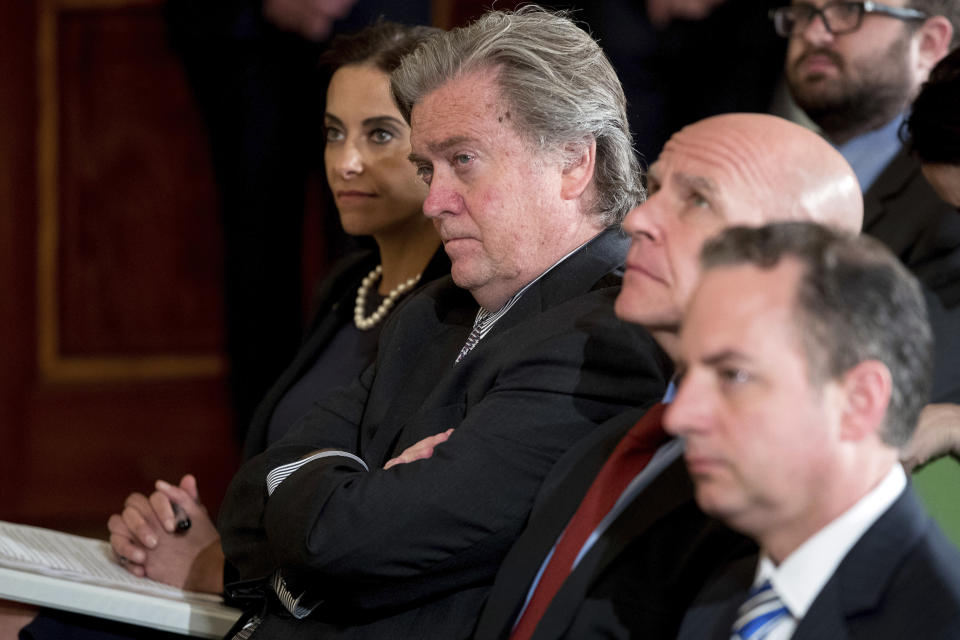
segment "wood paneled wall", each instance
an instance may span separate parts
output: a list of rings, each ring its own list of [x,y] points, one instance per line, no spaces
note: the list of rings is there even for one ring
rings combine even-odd
[[[4,344],[0,369],[0,518],[90,533],[105,533],[104,522],[131,490],[149,491],[157,476],[176,481],[183,472],[195,472],[208,505],[215,510],[238,460],[226,390],[218,204],[204,129],[179,62],[165,39],[162,0],[17,0],[0,4],[0,192],[0,324]],[[434,0],[435,23],[445,27],[462,24],[483,11],[482,1]],[[307,270],[323,267],[322,238],[307,238]],[[313,211],[307,232],[322,230]]]
[[[220,243],[216,200],[205,133],[179,63],[165,40],[161,0],[45,0],[2,4],[0,38],[8,55],[3,56],[0,132],[0,273],[0,322],[7,344],[0,366],[1,518],[86,531],[99,528],[131,489],[149,490],[157,476],[175,480],[185,471],[197,472],[202,492],[215,507],[237,462],[224,381]]]

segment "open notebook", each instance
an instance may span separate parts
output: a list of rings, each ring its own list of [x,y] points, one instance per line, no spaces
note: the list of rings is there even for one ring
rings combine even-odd
[[[219,596],[185,591],[130,574],[115,562],[109,544],[101,540],[82,537],[40,528],[0,521],[0,598],[70,611],[173,632],[208,638],[222,638],[239,616],[240,611],[223,604]]]

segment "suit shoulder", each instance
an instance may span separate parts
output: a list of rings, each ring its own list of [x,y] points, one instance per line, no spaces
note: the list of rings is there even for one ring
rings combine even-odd
[[[895,638],[912,637],[952,639],[960,637],[960,552],[946,537],[932,520],[927,520],[924,532],[910,551],[903,556],[885,591],[883,597],[878,603],[877,615],[850,620],[852,636],[858,638]]]
[[[944,604],[951,603],[955,613],[960,614],[960,551],[946,536],[935,522],[928,516],[926,531],[912,551],[906,557],[898,575],[898,582],[902,583],[905,589],[927,592],[931,597],[935,597]]]

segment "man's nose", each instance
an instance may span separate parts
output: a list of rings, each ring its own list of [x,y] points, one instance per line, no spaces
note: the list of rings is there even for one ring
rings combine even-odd
[[[643,203],[633,208],[626,216],[623,223],[623,229],[635,241],[642,239],[647,239],[658,242],[661,234],[660,225],[664,204],[664,199],[659,192],[651,196]]]
[[[798,34],[801,39],[813,46],[822,46],[833,41],[834,36],[827,27],[826,18],[820,13],[815,13],[805,25],[800,25]]]
[[[678,384],[678,388],[663,417],[663,427],[666,432],[677,437],[685,437],[694,432],[704,430],[709,423],[710,412],[709,401],[709,393],[700,385],[695,376],[687,375]]]
[[[462,209],[462,197],[456,189],[445,179],[440,175],[434,174],[431,180],[428,194],[423,204],[423,213],[430,218],[435,218],[446,213],[459,213]]]

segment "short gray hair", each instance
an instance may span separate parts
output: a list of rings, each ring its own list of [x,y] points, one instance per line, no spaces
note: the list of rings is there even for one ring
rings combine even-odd
[[[701,253],[701,264],[705,271],[717,267],[749,264],[763,269],[774,268],[785,256],[798,261],[803,269],[794,304],[802,343],[810,365],[811,381],[816,385],[839,378],[847,371],[865,360],[879,360],[889,369],[892,380],[892,391],[882,436],[887,445],[901,447],[911,438],[921,409],[928,400],[932,383],[933,341],[924,299],[918,282],[889,250],[873,238],[851,234],[808,222],[781,222],[757,228],[732,227],[706,243]]]
[[[645,194],[641,181],[641,170],[633,148],[626,112],[626,100],[616,72],[597,43],[565,14],[549,12],[535,6],[528,6],[514,12],[490,11],[468,26],[442,33],[428,39],[404,59],[391,76],[391,87],[401,112],[409,123],[412,108],[427,95],[449,81],[474,72],[496,69],[502,97],[516,115],[516,131],[537,148],[546,152],[570,152],[573,145],[579,158],[584,143],[596,140],[596,162],[594,176],[596,196],[593,209],[607,227],[619,224],[630,209],[642,202]]]

